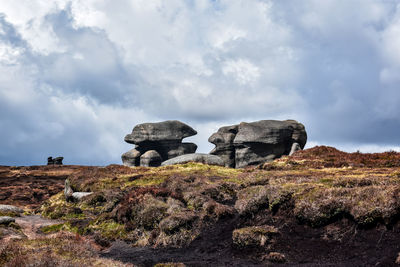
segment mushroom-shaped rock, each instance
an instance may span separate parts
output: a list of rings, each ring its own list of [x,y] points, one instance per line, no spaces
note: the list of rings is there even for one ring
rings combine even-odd
[[[149,167],[156,167],[161,165],[162,159],[160,155],[157,151],[153,150],[150,150],[146,152],[140,157],[140,166]]]
[[[145,123],[137,125],[133,128],[132,133],[125,136],[125,141],[132,144],[139,144],[149,142],[166,141],[164,140],[176,141],[180,142],[184,138],[198,134],[193,128],[181,122],[176,120],[171,121],[167,121],[155,123]]]
[[[212,165],[224,166],[225,164],[223,160],[219,157],[218,156],[200,153],[193,153],[191,154],[187,154],[176,157],[163,162],[162,163],[161,165],[164,166],[178,164],[182,164],[190,162],[197,162],[205,164]]]
[[[129,166],[155,166],[163,161],[182,155],[193,153],[197,150],[197,145],[193,143],[182,143],[183,138],[198,134],[195,130],[189,126],[179,121],[163,121],[165,122],[151,123],[145,123],[137,125],[134,127],[131,134],[126,135],[125,141],[129,143],[136,144],[135,148],[125,153],[121,157],[124,165]],[[156,161],[153,163],[148,163],[149,155],[143,156],[146,152],[151,150],[156,151],[161,158],[160,162]],[[143,159],[143,165],[142,164],[141,156]]]

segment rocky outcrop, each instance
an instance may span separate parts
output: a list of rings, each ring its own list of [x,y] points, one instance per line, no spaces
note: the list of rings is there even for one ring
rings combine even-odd
[[[11,223],[15,222],[15,219],[11,217],[7,216],[0,216],[0,225],[7,225]]]
[[[293,155],[294,153],[300,150],[301,150],[301,148],[299,144],[297,143],[293,143],[290,151],[289,156]]]
[[[146,152],[140,157],[140,166],[149,167],[156,167],[161,165],[162,160],[160,155],[157,151],[153,150],[150,150]]]
[[[47,165],[63,165],[63,162],[62,162],[64,158],[62,157],[55,157],[57,158],[48,157],[48,161]]]
[[[221,157],[225,161],[225,166],[238,168],[270,161],[283,155],[289,155],[292,149],[295,150],[299,148],[303,149],[307,140],[307,135],[304,126],[296,121],[292,120],[281,121],[271,120],[263,120],[249,123],[243,122],[238,125],[226,126],[221,128],[209,138],[209,142],[217,145],[210,153]],[[293,147],[293,143],[297,143],[299,147]]]
[[[217,146],[209,154],[218,155],[225,163],[225,167],[235,167],[235,150],[233,142],[236,135],[238,131],[238,125],[228,126],[222,127],[207,140]]]
[[[90,195],[94,193],[92,192],[74,192],[70,184],[70,183],[69,179],[66,179],[65,182],[64,195],[66,200],[69,201],[80,201],[82,198]]]
[[[24,210],[18,207],[11,205],[0,204],[0,216],[3,215],[10,215],[17,216],[21,215],[24,211]]]
[[[190,154],[187,154],[176,157],[163,162],[162,163],[161,165],[164,166],[178,164],[182,164],[190,162],[197,162],[210,165],[224,166],[225,164],[223,160],[220,157],[213,155],[198,153],[194,153]]]
[[[145,123],[137,125],[134,127],[131,134],[126,135],[124,140],[128,143],[136,145],[135,148],[125,153],[121,157],[124,165],[129,166],[159,166],[162,162],[178,156],[195,152],[197,148],[197,145],[193,143],[182,143],[182,139],[197,134],[195,130],[189,126],[179,121],[167,121],[156,123]],[[152,151],[151,154],[147,152]]]

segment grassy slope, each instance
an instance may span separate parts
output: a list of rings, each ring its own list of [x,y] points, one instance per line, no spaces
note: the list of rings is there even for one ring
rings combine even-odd
[[[193,163],[155,168],[132,168],[116,165],[111,165],[104,168],[95,167],[79,169],[68,177],[75,191],[90,191],[95,193],[78,203],[66,202],[62,192],[54,196],[44,203],[38,211],[44,216],[55,219],[62,219],[66,223],[41,229],[48,234],[64,230],[93,237],[98,244],[107,246],[114,240],[121,239],[135,246],[170,247],[184,247],[188,245],[206,230],[229,218],[239,218],[238,228],[243,227],[246,231],[239,230],[235,233],[247,232],[247,237],[252,238],[251,227],[255,228],[254,235],[258,234],[258,224],[264,224],[283,214],[285,220],[307,225],[315,229],[329,226],[345,218],[358,228],[369,228],[381,225],[391,228],[398,221],[400,210],[400,154],[393,152],[375,154],[345,153],[329,147],[316,147],[311,149],[297,152],[294,156],[282,158],[271,163],[245,169],[233,169]],[[263,240],[262,234],[256,237]],[[267,220],[259,217],[273,218]],[[279,225],[275,225],[279,233]]]
[[[324,226],[345,216],[361,227],[370,227],[379,223],[388,225],[394,223],[398,218],[400,207],[400,157],[398,153],[368,154],[355,153],[349,154],[327,147],[319,147],[254,168],[244,169],[234,169],[191,163],[180,165],[155,168],[130,168],[114,165],[103,168],[84,170],[70,176],[71,183],[78,191],[91,191],[96,193],[79,203],[66,203],[61,192],[41,207],[42,214],[51,218],[64,219],[67,223],[62,227],[84,234],[94,234],[105,240],[123,239],[140,246],[148,245],[159,246],[183,246],[189,244],[205,227],[217,223],[219,219],[239,214],[246,219],[266,209],[273,213],[281,209],[290,209],[290,213],[301,223],[306,223],[314,227]]]

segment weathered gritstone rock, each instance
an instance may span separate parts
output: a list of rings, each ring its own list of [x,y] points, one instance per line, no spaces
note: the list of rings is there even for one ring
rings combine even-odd
[[[140,166],[147,167],[155,167],[160,166],[162,160],[160,155],[157,151],[153,150],[150,150],[141,155],[140,160]]]
[[[15,219],[11,217],[7,216],[0,216],[0,225],[7,225],[11,223],[15,222]]]
[[[299,144],[297,143],[293,143],[293,144],[290,151],[289,156],[293,155],[294,153],[300,150],[301,150],[301,148]]]
[[[18,216],[24,212],[24,210],[18,207],[12,205],[8,205],[0,204],[0,216],[3,215],[11,215]]]
[[[225,166],[238,168],[250,165],[254,165],[266,162],[271,161],[284,155],[289,155],[292,150],[303,149],[307,139],[307,135],[304,126],[296,121],[292,120],[281,121],[269,120],[263,120],[249,123],[243,122],[238,125],[226,126],[221,128],[209,138],[209,142],[217,145],[210,153],[221,157],[225,161]],[[298,143],[298,147],[292,144]]]
[[[167,121],[155,123],[145,123],[137,125],[134,127],[131,134],[126,135],[125,141],[129,143],[138,145],[143,143],[163,141],[165,140],[176,141],[180,142],[184,138],[192,136],[198,134],[195,130],[189,126],[177,120]]]
[[[128,167],[135,166],[139,166],[140,164],[140,160],[141,152],[134,148],[123,154],[122,155],[121,157],[123,162],[125,166],[130,166]]]
[[[238,131],[238,125],[228,126],[222,127],[208,139],[209,142],[214,144],[217,146],[209,154],[218,155],[225,163],[225,167],[235,167],[235,150],[234,146],[233,141]]]
[[[190,154],[187,154],[176,157],[173,158],[163,162],[162,163],[161,165],[164,166],[178,164],[182,164],[190,162],[196,162],[210,165],[225,166],[224,162],[220,157],[213,155],[198,153],[194,153]]]
[[[126,135],[125,140],[126,142],[137,145],[135,148],[125,153],[121,157],[124,165],[129,166],[152,166],[150,167],[160,166],[161,162],[179,156],[186,154],[194,153],[197,149],[197,145],[193,143],[182,143],[182,139],[197,134],[195,130],[189,126],[179,121],[163,121],[165,122],[153,123],[146,123],[135,126],[131,134]],[[149,155],[144,156],[149,151],[156,151],[159,155],[161,159],[160,161],[154,159],[154,163],[150,164],[148,162]],[[146,159],[142,160],[143,155]]]
[[[67,179],[66,178],[65,183],[64,193],[66,201],[80,201],[81,199],[85,197],[93,194],[93,192],[74,192],[72,188],[71,189],[70,181]]]
[[[268,245],[274,242],[274,237],[279,234],[278,229],[272,226],[266,225],[261,226],[255,226],[242,228],[234,230],[232,234],[233,243],[237,246],[242,248],[247,247],[263,247]]]

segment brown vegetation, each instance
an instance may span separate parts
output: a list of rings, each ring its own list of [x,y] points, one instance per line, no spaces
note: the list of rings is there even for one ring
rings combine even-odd
[[[328,147],[317,147],[297,152],[292,157],[284,157],[275,161],[251,168],[235,169],[193,163],[155,168],[136,167],[132,168],[117,165],[77,168],[67,176],[74,191],[94,192],[79,202],[66,202],[62,192],[50,198],[36,211],[49,218],[63,220],[61,224],[42,230],[48,232],[69,231],[92,237],[102,246],[113,246],[115,240],[122,240],[136,247],[156,248],[167,253],[176,253],[164,249],[173,248],[182,248],[182,254],[188,257],[189,249],[209,249],[211,243],[216,243],[215,254],[222,250],[228,257],[252,259],[259,263],[263,261],[297,263],[307,258],[312,263],[339,263],[354,259],[354,264],[377,263],[374,257],[381,258],[381,262],[394,264],[400,247],[392,245],[400,236],[400,153],[390,152],[373,154],[347,153]],[[149,252],[155,264],[159,258],[165,262],[175,262],[175,259]],[[265,233],[261,231],[267,226],[276,231]],[[308,251],[317,248],[321,252],[317,256]],[[367,258],[360,256],[365,250],[372,254]],[[346,253],[350,249],[358,256],[352,257]],[[383,250],[376,250],[371,243],[376,243]],[[136,256],[135,251],[127,249],[127,254]],[[184,258],[177,257],[178,262],[188,263]]]
[[[59,233],[59,234],[50,238],[43,238],[31,240],[24,239],[20,240],[14,240],[0,245],[0,266],[10,267],[29,266],[44,266],[42,267],[53,266],[77,267],[84,266],[102,266],[106,267],[113,266],[117,267],[130,266],[134,266],[131,264],[124,264],[120,262],[108,259],[100,258],[97,253],[84,239],[77,235],[73,235],[66,233]]]

